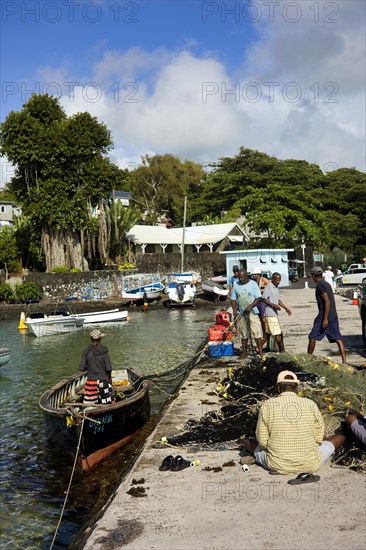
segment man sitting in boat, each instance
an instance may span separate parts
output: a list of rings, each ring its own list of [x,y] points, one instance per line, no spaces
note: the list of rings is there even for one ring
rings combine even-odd
[[[113,390],[111,382],[111,378],[112,366],[107,347],[101,345],[101,338],[106,335],[98,329],[93,329],[90,334],[92,344],[83,350],[79,368],[82,371],[87,371],[87,379],[84,390],[84,397],[83,402],[87,404],[110,404],[114,402],[113,395]]]

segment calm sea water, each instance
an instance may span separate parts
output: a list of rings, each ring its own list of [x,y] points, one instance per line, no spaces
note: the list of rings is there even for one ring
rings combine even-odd
[[[0,521],[1,547],[11,549],[38,549],[49,548],[58,521],[72,469],[72,463],[46,442],[43,417],[38,406],[39,398],[44,391],[65,377],[77,372],[82,349],[89,344],[90,328],[84,328],[76,333],[40,338],[18,333],[18,322],[2,322],[0,347],[9,347],[12,351],[11,361],[0,370],[1,421],[0,445],[1,453],[0,473],[1,477],[1,514]],[[101,326],[106,335],[102,343],[109,348],[113,368],[129,367],[140,373],[159,373],[175,367],[190,358],[207,333],[207,328],[214,318],[214,312],[209,310],[183,309],[155,310],[151,308],[147,313],[132,310],[128,322]],[[80,472],[76,474],[67,504],[58,538],[54,548],[65,548],[84,523],[90,510],[98,497],[94,488],[102,482],[97,476],[107,475],[101,467],[89,477]],[[162,405],[166,397],[154,388],[153,403],[154,413]]]

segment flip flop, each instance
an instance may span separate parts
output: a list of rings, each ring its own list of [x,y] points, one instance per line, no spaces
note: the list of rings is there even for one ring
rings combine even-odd
[[[287,483],[291,485],[301,484],[306,483],[310,483],[317,482],[320,480],[320,476],[311,474],[309,473],[301,473],[294,479],[289,479]]]
[[[178,471],[182,470],[191,466],[191,461],[184,459],[182,456],[178,455],[177,455],[174,460],[174,462],[171,468],[172,471]]]
[[[167,455],[163,460],[159,468],[160,471],[167,471],[171,469],[174,463],[174,457],[171,455]]]

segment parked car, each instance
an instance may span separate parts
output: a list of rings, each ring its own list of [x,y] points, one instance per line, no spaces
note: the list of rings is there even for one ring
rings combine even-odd
[[[358,264],[356,263],[352,263],[354,264],[350,264],[347,269],[348,270],[359,268],[366,268],[366,263],[361,263],[363,264],[359,263]]]
[[[358,302],[359,312],[361,320],[362,326],[362,333],[365,349],[366,347],[366,284],[364,284],[359,286],[358,295]]]
[[[350,269],[346,271],[341,275],[334,278],[335,283],[337,284],[339,279],[343,277],[343,285],[351,285],[355,286],[360,285],[366,283],[366,268],[356,268],[354,269]]]

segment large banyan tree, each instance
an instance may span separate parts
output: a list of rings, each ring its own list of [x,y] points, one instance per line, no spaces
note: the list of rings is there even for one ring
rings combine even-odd
[[[24,212],[41,233],[47,272],[59,266],[88,270],[88,261],[97,258],[101,264],[107,262],[110,231],[109,200],[112,190],[121,188],[126,173],[108,160],[107,155],[112,147],[111,135],[106,126],[86,112],[67,117],[57,98],[46,95],[32,95],[21,111],[10,113],[2,124],[0,136],[1,152],[15,167],[15,174],[8,186],[22,206]]]

